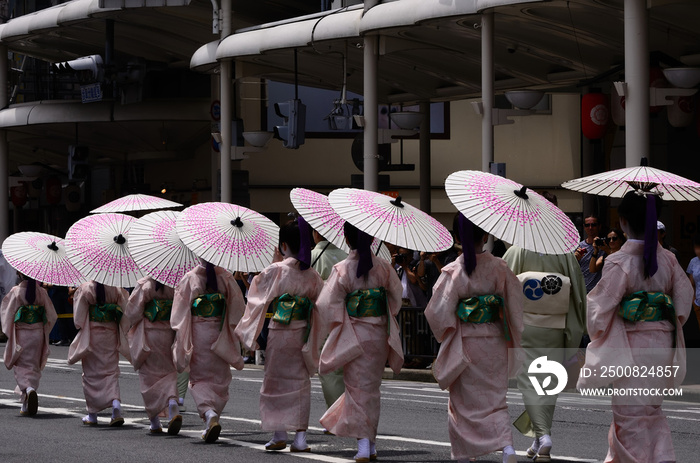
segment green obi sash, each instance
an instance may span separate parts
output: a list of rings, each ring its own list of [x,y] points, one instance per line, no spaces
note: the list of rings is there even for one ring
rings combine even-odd
[[[38,305],[23,305],[25,306],[20,306],[15,315],[14,319],[14,323],[19,323],[32,324],[42,322],[46,325],[47,320],[44,306]]]
[[[499,312],[503,305],[503,297],[496,295],[483,295],[462,299],[459,301],[456,312],[459,319],[463,322],[474,323],[478,324],[485,323],[491,323],[499,319]],[[505,317],[506,312],[504,310],[504,329],[505,339],[509,341],[510,337]]]
[[[640,321],[657,321],[668,320],[674,322],[675,316],[675,312],[672,300],[669,296],[661,292],[651,292],[639,291],[626,296],[622,300],[618,314],[626,320],[635,322]]]
[[[170,299],[155,299],[145,304],[144,317],[152,322],[161,321],[169,321],[170,319],[171,310],[173,301]]]
[[[192,303],[191,312],[192,316],[209,317],[224,316],[226,305],[225,297],[220,293],[209,293],[196,297]]]
[[[100,322],[105,323],[114,322],[119,323],[123,314],[122,309],[118,304],[94,304],[89,306],[89,320],[95,322]]]
[[[388,305],[386,291],[383,287],[354,291],[347,295],[345,300],[346,304],[346,309],[350,317],[378,317],[386,314]]]
[[[308,320],[312,304],[310,300],[306,297],[294,296],[286,293],[273,300],[272,305],[274,312],[272,320],[279,323],[287,325],[293,320]]]

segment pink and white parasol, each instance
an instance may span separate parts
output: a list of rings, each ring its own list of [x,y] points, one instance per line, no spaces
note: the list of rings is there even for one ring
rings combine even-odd
[[[158,282],[168,286],[175,287],[186,273],[199,264],[200,260],[194,253],[185,246],[177,233],[176,225],[179,212],[173,211],[158,211],[147,214],[134,222],[129,231],[129,248],[134,259],[142,271]]]
[[[279,238],[279,227],[266,217],[245,207],[227,203],[209,202],[191,206],[182,211],[177,220],[177,232],[184,244],[195,254],[208,262],[232,271],[259,272],[271,264]]]
[[[447,229],[431,216],[407,203],[402,202],[400,197],[395,199],[386,195],[365,190],[346,188],[333,190],[329,196],[330,203],[334,210],[343,218],[362,231],[383,241],[414,251],[439,252],[450,248],[453,243],[452,237]]]
[[[445,189],[450,200],[463,215],[485,231],[507,243],[543,254],[563,254],[571,252],[578,246],[579,235],[572,221],[563,211],[539,194],[509,179],[480,171],[465,170],[450,174],[445,182]]]
[[[47,234],[35,232],[20,232],[10,236],[2,243],[2,251],[9,264],[19,272],[40,282],[60,286],[77,286],[86,280],[68,259],[65,247],[65,241],[61,238]]]
[[[149,195],[139,194],[131,194],[112,201],[89,212],[92,213],[104,213],[125,212],[141,210],[150,210],[165,209],[184,206],[182,204],[158,197]]]
[[[622,197],[628,192],[637,189],[648,191],[658,192],[663,200],[684,201],[695,201],[700,200],[700,184],[675,174],[647,166],[644,158],[641,166],[619,169],[568,181],[563,183],[562,187],[579,192],[603,196],[616,197]]]
[[[290,198],[292,203],[297,211],[307,222],[313,228],[322,236],[333,244],[347,253],[350,250],[345,240],[343,227],[344,227],[345,220],[337,214],[330,204],[328,197],[322,194],[303,188],[296,188],[290,191]],[[374,254],[391,262],[391,255],[387,247],[383,245],[381,240],[375,238],[372,243],[371,248]]]
[[[132,217],[123,214],[107,213],[88,216],[75,223],[68,231],[66,238],[66,246],[68,257],[71,262],[86,279],[96,281],[106,285],[118,287],[133,287],[143,275],[131,255],[129,248],[129,229],[136,220]]]

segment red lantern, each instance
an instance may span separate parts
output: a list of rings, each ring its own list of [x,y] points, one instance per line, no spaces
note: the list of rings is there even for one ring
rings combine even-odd
[[[693,96],[683,96],[679,97],[672,97],[673,104],[669,106],[667,114],[669,122],[672,127],[687,127],[691,125],[694,117],[694,100]]]
[[[605,135],[610,119],[610,105],[607,95],[600,93],[591,93],[583,95],[581,103],[581,115],[582,131],[585,137],[589,139],[600,139]]]
[[[60,178],[57,176],[50,176],[46,181],[46,193],[47,203],[51,205],[55,205],[60,203],[61,199],[62,187]]]
[[[27,203],[28,190],[25,184],[21,183],[20,185],[11,187],[10,189],[11,193],[11,200],[14,206],[21,207]]]

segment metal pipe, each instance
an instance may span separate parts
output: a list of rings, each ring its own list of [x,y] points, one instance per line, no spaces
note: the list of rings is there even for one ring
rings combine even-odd
[[[486,172],[490,172],[490,163],[494,161],[494,128],[492,120],[493,108],[495,104],[494,91],[494,84],[495,80],[494,73],[494,23],[493,12],[489,11],[482,14],[481,29],[481,46],[482,64],[481,69],[483,114],[482,115],[482,171]]]
[[[105,19],[105,36],[106,34],[104,65],[107,70],[113,64],[114,48],[114,19]]]
[[[8,165],[9,161],[9,145],[7,139],[7,131],[0,128],[0,193],[6,198],[0,201],[0,242],[4,241],[9,234],[9,202],[8,198],[9,194],[9,169]],[[6,45],[0,43],[0,108],[5,108],[8,104],[8,50]]]
[[[426,101],[420,103],[420,107],[419,111],[424,115],[420,126],[419,153],[419,168],[420,198],[420,209],[429,214],[431,213],[431,146],[430,129],[431,125],[430,102]]]
[[[232,138],[233,105],[232,76],[232,60],[223,60],[220,65],[220,70],[221,120],[220,169],[221,202],[230,203],[232,199],[232,164],[231,160]],[[231,32],[232,0],[222,0],[222,11],[223,21],[221,35],[221,40],[225,39]]]
[[[646,0],[624,0],[624,41],[625,63],[625,80],[627,84],[627,89],[625,99],[625,116],[626,120],[625,137],[626,148],[625,153],[626,167],[639,166],[642,157],[649,159],[650,148],[649,144],[649,107],[650,103],[649,90],[649,61],[648,38],[648,12],[646,6]]]
[[[363,82],[365,127],[364,130],[364,148],[363,152],[364,168],[364,189],[371,191],[378,191],[378,103],[377,88],[378,60],[377,51],[378,37],[373,35],[368,35],[364,37],[364,65]]]

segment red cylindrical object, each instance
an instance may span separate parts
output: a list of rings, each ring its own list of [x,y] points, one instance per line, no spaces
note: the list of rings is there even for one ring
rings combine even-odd
[[[600,139],[605,135],[610,119],[610,103],[607,95],[600,93],[591,93],[583,95],[581,103],[581,117],[582,131],[585,137],[589,139]]]
[[[57,176],[50,176],[46,181],[46,193],[47,203],[51,205],[55,205],[61,202],[62,187],[60,178]]]

